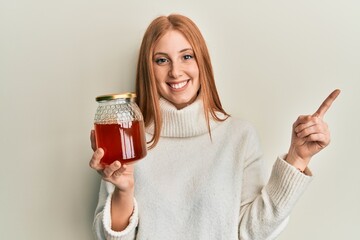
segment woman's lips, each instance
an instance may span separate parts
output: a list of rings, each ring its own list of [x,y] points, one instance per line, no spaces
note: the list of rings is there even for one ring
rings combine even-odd
[[[181,89],[185,87],[189,81],[190,80],[185,80],[187,81],[184,81],[176,83],[167,83],[170,87],[171,88],[175,90],[177,90]]]

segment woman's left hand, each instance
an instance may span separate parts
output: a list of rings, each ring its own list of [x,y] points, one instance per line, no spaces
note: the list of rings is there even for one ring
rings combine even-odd
[[[338,95],[340,94],[340,90],[337,89],[332,92],[325,100],[318,109],[313,115],[309,115],[301,116],[297,119],[293,125],[292,132],[292,136],[290,148],[288,153],[286,157],[286,161],[297,168],[301,171],[304,171],[308,164],[312,156],[320,151],[327,146],[330,142],[330,133],[327,124],[323,120],[324,115]]]

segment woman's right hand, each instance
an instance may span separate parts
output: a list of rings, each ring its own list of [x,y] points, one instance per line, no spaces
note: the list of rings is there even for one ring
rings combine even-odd
[[[97,171],[101,175],[104,180],[114,184],[119,192],[128,193],[133,193],[134,189],[134,185],[133,164],[129,165],[121,164],[120,161],[116,161],[111,164],[106,166],[100,163],[101,158],[104,156],[104,151],[100,148],[96,148],[95,132],[92,129],[90,136],[91,146],[94,151],[91,159],[89,163],[90,167]]]

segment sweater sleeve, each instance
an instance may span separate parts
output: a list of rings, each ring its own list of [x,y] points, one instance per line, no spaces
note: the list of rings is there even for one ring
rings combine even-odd
[[[286,226],[291,211],[297,201],[312,179],[310,170],[306,169],[306,174],[302,173],[285,161],[282,157],[278,157],[275,162],[268,182],[264,184],[263,177],[263,164],[259,146],[259,142],[254,132],[251,137],[247,152],[247,159],[245,164],[244,171],[242,198],[240,213],[239,234],[239,239],[243,240],[254,239],[275,239]]]
[[[95,239],[100,240],[136,240],[136,230],[138,223],[138,209],[136,200],[134,197],[134,209],[129,221],[129,225],[122,231],[118,232],[111,229],[111,202],[112,194],[114,190],[114,186],[110,183],[106,182],[102,180],[100,185],[99,198],[95,213],[93,224],[93,230],[95,237]]]

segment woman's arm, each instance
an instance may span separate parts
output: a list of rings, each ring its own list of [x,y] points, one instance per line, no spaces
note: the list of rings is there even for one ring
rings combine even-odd
[[[95,236],[97,240],[103,240],[111,238],[111,239],[132,240],[136,239],[136,230],[138,222],[138,215],[137,204],[135,199],[132,200],[134,205],[131,216],[127,219],[127,223],[126,228],[122,231],[116,231],[112,229],[112,222],[111,218],[113,217],[111,213],[112,194],[113,194],[115,188],[113,184],[102,180],[100,185],[99,198],[95,213],[93,225],[93,231]]]
[[[268,182],[264,185],[261,174],[263,163],[260,157],[257,158],[251,159],[244,171],[242,199],[240,212],[239,235],[239,239],[243,240],[258,239],[275,239],[281,231],[285,228],[291,211],[302,194],[313,178],[304,174],[281,158],[279,157],[275,162]]]
[[[95,140],[93,130],[91,133],[91,138],[92,146],[95,151],[89,164],[91,168],[95,169],[102,177],[103,179],[100,190],[98,205],[95,212],[94,227],[95,233],[98,239],[107,239],[109,235],[113,239],[135,239],[135,229],[137,225],[137,217],[136,205],[134,197],[134,186],[133,165],[122,165],[118,160],[108,166],[103,166],[100,161],[104,154],[102,149],[95,150]]]
[[[259,142],[255,133],[248,140],[249,144],[247,154],[247,158],[244,170],[242,200],[240,213],[239,234],[239,239],[274,239],[282,230],[285,226],[291,211],[299,198],[311,180],[311,173],[307,166],[312,156],[328,145],[330,141],[329,131],[326,124],[322,121],[322,117],[335,99],[339,95],[339,90],[335,90],[324,102],[320,107],[316,113],[311,116],[302,116],[293,124],[292,140],[289,153],[284,156],[277,159],[274,165],[268,182],[264,185],[262,177],[263,162],[261,160],[261,154],[259,148]],[[303,229],[298,230],[303,232]]]

